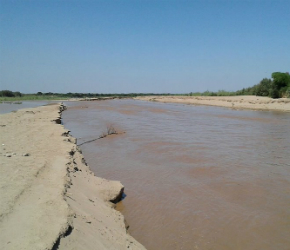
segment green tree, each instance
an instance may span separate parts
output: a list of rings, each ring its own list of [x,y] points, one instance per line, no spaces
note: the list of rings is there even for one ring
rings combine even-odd
[[[0,91],[0,96],[5,97],[14,97],[15,96],[13,92],[9,90],[4,90]]]
[[[279,89],[287,86],[290,86],[290,76],[288,72],[284,73],[278,72],[274,72],[273,74],[272,72],[272,76],[273,80],[275,86],[276,85]]]
[[[255,94],[258,96],[269,96],[271,87],[272,85],[272,80],[270,79],[264,78],[257,86],[256,84]]]
[[[270,92],[270,96],[273,98],[278,98],[283,96],[284,94],[286,97],[287,93],[287,92],[290,86],[290,76],[288,72],[284,73],[280,72],[275,72],[271,74],[273,79],[272,87]]]
[[[14,91],[14,96],[17,97],[22,97],[22,93],[18,91],[16,91],[15,93]]]

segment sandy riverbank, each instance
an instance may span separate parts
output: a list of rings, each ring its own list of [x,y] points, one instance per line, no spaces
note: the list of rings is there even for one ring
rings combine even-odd
[[[272,111],[279,111],[290,112],[290,99],[286,98],[274,99],[266,97],[250,96],[226,96],[216,97],[194,96],[147,96],[143,97],[139,97],[133,98],[139,100],[162,102],[167,103],[177,103],[197,105],[204,105],[225,107],[229,108],[238,109],[265,110]]]
[[[1,163],[0,174],[0,249],[104,249],[146,249],[127,233],[123,215],[114,209],[114,204],[110,201],[118,199],[124,187],[117,181],[109,181],[95,176],[86,164],[81,152],[77,147],[74,140],[60,123],[60,117],[63,106],[56,104],[30,109],[26,109],[2,115],[0,121],[0,159]]]

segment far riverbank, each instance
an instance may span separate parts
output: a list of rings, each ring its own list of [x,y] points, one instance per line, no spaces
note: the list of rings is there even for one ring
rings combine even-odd
[[[212,97],[204,96],[147,96],[143,97],[137,97],[133,99],[139,100],[160,102],[167,103],[176,103],[198,105],[203,105],[225,107],[227,108],[238,109],[263,110],[268,111],[277,111],[290,112],[290,99],[288,98],[273,99],[268,97],[248,96],[216,96]]]

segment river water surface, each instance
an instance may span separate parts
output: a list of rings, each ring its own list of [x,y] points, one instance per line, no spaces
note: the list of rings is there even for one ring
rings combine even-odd
[[[18,109],[30,108],[34,108],[40,106],[46,105],[50,103],[60,103],[60,101],[48,101],[42,100],[44,101],[33,101],[9,102],[4,102],[0,103],[0,114],[11,113],[9,112],[20,110]]]
[[[63,113],[63,122],[66,128],[72,130],[71,134],[78,139],[79,144],[99,137],[111,124],[119,133],[81,146],[84,155],[91,169],[98,176],[109,179],[120,180],[125,187],[126,198],[117,205],[117,209],[123,213],[129,225],[129,233],[150,250],[203,249],[281,249],[290,249],[290,114],[277,112],[241,111],[215,107],[180,105],[182,104],[167,104],[129,100],[112,100],[97,102],[68,102],[69,109]]]

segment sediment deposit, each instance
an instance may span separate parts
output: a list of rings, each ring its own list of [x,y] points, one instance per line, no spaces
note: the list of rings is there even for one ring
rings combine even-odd
[[[110,181],[94,176],[87,165],[79,149],[76,145],[76,141],[61,124],[61,112],[65,109],[63,105],[55,104],[31,109],[27,109],[2,115],[0,121],[0,160],[1,164],[0,171],[0,249],[89,249],[146,249],[127,233],[123,215],[114,209],[114,204],[121,196],[124,188],[119,181]]]
[[[147,96],[143,97],[136,97],[135,99],[141,100],[152,101],[167,103],[178,103],[185,104],[200,105],[217,106],[236,109],[248,109],[254,110],[277,111],[283,111],[290,112],[290,99],[288,98],[273,99],[268,97],[248,96],[218,96],[214,97],[204,96]]]

